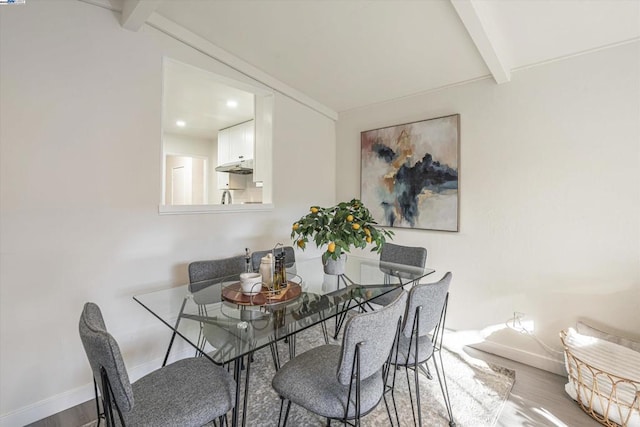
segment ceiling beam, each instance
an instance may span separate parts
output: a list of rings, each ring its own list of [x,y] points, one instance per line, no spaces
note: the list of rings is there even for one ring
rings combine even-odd
[[[477,9],[479,3],[475,0],[450,0],[453,6],[492,75],[497,84],[501,84],[510,81],[510,70],[506,65],[503,57],[500,56],[496,48],[496,40],[490,36],[486,22],[483,22],[479,15]]]
[[[124,0],[121,17],[121,25],[126,29],[136,32],[145,24],[147,20],[158,6],[161,0]]]

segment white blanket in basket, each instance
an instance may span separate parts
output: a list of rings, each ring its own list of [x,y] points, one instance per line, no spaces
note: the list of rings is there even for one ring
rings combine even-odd
[[[628,427],[640,427],[640,413],[638,409],[640,404],[640,353],[619,345],[597,338],[579,334],[573,329],[569,327],[564,341],[568,350],[578,361],[564,354],[567,371],[571,373],[569,380],[565,387],[566,391],[574,400],[578,400],[578,393],[582,403],[602,415],[606,415],[609,420]]]

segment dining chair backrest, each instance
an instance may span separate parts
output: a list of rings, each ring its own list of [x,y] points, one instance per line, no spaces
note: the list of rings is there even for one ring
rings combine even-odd
[[[344,385],[350,384],[352,377],[353,362],[356,349],[359,345],[360,381],[362,381],[380,371],[386,361],[393,347],[398,327],[398,322],[401,318],[406,307],[407,293],[403,292],[389,304],[379,310],[358,314],[348,320],[345,326],[342,347],[342,351],[337,373],[339,382]]]
[[[134,407],[134,398],[133,391],[119,346],[111,334],[107,332],[100,308],[95,303],[87,302],[84,307],[80,317],[79,326],[80,337],[92,370],[94,378],[100,389],[102,395],[105,396],[102,379],[102,368],[106,373],[110,387],[109,392],[113,397],[119,409],[124,412],[128,412]]]
[[[190,263],[188,267],[189,281],[190,282],[189,289],[192,293],[207,285],[200,286],[196,283],[238,274],[240,274],[246,270],[246,261],[243,255],[233,257],[211,260],[197,261]]]
[[[275,253],[278,254],[280,253],[281,249],[284,250],[285,256],[285,267],[289,269],[293,267],[296,261],[294,248],[290,246],[276,248]],[[261,259],[265,256],[273,251],[271,250],[254,251],[251,256],[252,267],[254,271],[258,271],[260,267]]]
[[[419,318],[418,330],[421,337],[426,336],[434,330],[440,321],[448,293],[452,276],[452,272],[447,272],[438,282],[419,284],[413,287],[409,292],[409,294],[403,328],[403,335],[410,338],[414,330],[414,325],[417,307],[421,307]]]
[[[420,267],[425,267],[427,256],[427,252],[426,248],[420,247],[414,247],[406,246],[385,242],[382,247],[382,250],[380,254],[380,261]]]

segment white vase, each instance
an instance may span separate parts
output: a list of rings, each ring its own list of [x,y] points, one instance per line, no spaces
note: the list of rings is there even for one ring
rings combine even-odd
[[[343,253],[340,257],[336,260],[329,258],[324,261],[324,273],[331,275],[341,275],[345,273],[346,254]]]

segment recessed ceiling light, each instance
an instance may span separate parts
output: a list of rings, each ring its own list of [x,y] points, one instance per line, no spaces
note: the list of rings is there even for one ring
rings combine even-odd
[[[186,126],[186,122],[183,120],[177,120],[176,123],[177,126],[180,127],[184,127]]]
[[[226,104],[228,108],[236,108],[238,106],[238,102],[234,100],[228,100]]]

